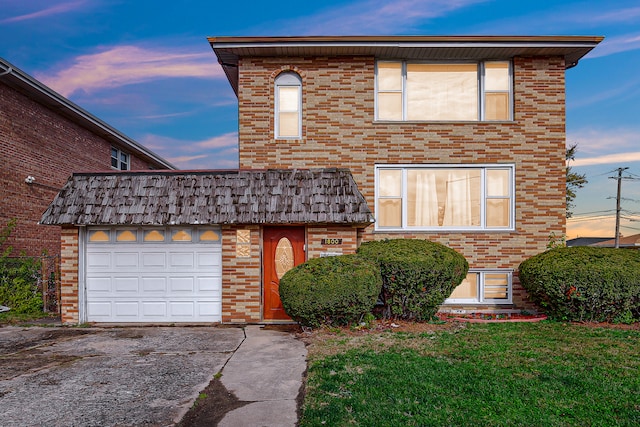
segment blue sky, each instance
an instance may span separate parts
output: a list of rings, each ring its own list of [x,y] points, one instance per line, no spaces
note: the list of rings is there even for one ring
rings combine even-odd
[[[428,0],[278,1],[244,1],[228,2],[189,0],[179,2],[84,0],[0,0],[0,56],[183,169],[221,169],[237,167],[237,101],[205,37],[212,36],[347,35],[572,35],[605,36],[606,40],[574,68],[567,71],[567,142],[579,144],[574,171],[586,174],[590,184],[578,192],[574,219],[568,222],[567,236],[614,236],[616,181],[610,178],[618,167],[628,167],[622,187],[624,217],[621,232],[625,235],[640,233],[640,59],[640,3],[636,0],[560,0]]]

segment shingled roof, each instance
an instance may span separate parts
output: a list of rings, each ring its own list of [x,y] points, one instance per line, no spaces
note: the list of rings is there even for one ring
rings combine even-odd
[[[180,171],[113,172],[105,173],[77,173],[72,175],[43,215],[40,224],[57,225],[170,225],[193,224],[340,224],[367,225],[373,222],[373,216],[348,169],[278,169],[273,170],[205,171],[190,172]]]

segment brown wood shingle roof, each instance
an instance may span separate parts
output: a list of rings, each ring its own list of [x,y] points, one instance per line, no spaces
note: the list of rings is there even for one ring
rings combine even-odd
[[[40,223],[51,225],[168,225],[191,224],[321,224],[333,223],[367,225],[373,222],[372,215],[350,172],[345,169],[279,169],[275,170],[205,171],[190,172],[180,171],[165,171],[97,173],[77,173],[72,175],[43,215]]]

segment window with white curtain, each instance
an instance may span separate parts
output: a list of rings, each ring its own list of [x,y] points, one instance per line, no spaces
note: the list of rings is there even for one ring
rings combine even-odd
[[[445,304],[474,303],[500,303],[507,304],[512,302],[512,270],[501,270],[479,269],[475,270],[471,269],[461,284],[455,288],[451,295],[445,300]]]
[[[511,66],[510,61],[487,61],[467,63],[432,63],[401,61],[378,61],[376,69],[376,119],[394,121],[502,121],[511,120],[512,91]]]
[[[276,139],[292,139],[301,137],[302,109],[302,81],[298,74],[291,72],[285,72],[277,76],[275,80],[275,135]]]
[[[514,226],[514,204],[513,187],[514,165],[484,165],[480,166],[452,165],[426,165],[422,166],[376,165],[376,230],[512,230]]]

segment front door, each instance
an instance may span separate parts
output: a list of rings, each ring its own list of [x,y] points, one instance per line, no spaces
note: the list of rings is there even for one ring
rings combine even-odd
[[[290,320],[283,309],[279,294],[279,279],[291,268],[306,261],[304,248],[305,240],[305,227],[264,227],[263,232],[263,296],[264,306],[263,319],[268,320]]]

